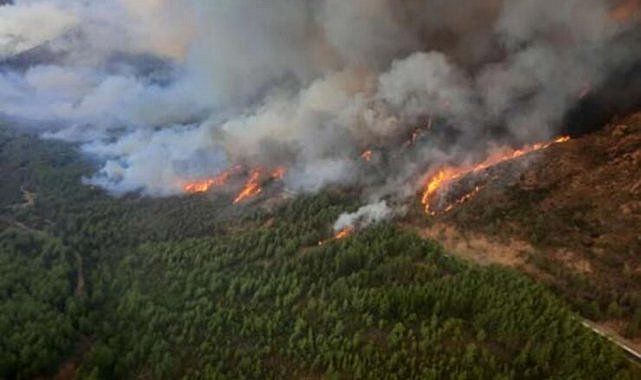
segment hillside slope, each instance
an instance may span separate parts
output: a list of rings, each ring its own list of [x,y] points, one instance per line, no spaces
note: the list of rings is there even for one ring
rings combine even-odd
[[[641,330],[641,114],[635,114],[616,121],[599,131],[499,165],[473,178],[465,178],[456,186],[464,188],[470,183],[483,185],[478,194],[452,211],[432,217],[415,217],[413,223],[419,226],[423,235],[437,239],[449,249],[469,259],[483,264],[496,263],[519,268],[535,278],[555,287],[587,317],[599,321],[629,337],[638,337]]]
[[[539,379],[543,378],[638,379],[639,371],[623,358],[622,352],[585,327],[558,297],[512,269],[468,264],[445,253],[438,244],[385,223],[347,238],[318,246],[317,241],[332,235],[332,224],[340,213],[357,207],[356,201],[342,192],[325,191],[313,196],[303,196],[270,209],[250,206],[232,207],[230,198],[213,194],[157,199],[137,197],[112,198],[98,190],[81,185],[80,178],[92,169],[66,145],[0,130],[0,171],[3,175],[0,215],[0,378],[177,379],[291,378],[296,379],[447,379]]]

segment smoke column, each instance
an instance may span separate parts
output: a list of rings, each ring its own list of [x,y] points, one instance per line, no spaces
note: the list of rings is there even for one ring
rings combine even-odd
[[[448,163],[462,163],[481,157],[496,145],[519,144],[548,139],[561,132],[569,112],[616,76],[640,63],[637,0],[511,0],[405,0],[216,0],[138,0],[19,0],[0,6],[0,117],[27,128],[37,128],[43,136],[80,143],[83,151],[101,161],[100,169],[87,181],[117,194],[138,191],[155,197],[181,193],[183,182],[213,176],[233,165],[287,166],[285,185],[295,191],[315,191],[329,184],[360,185],[367,200],[412,195],[427,169]],[[362,160],[361,153],[371,149],[371,160]]]

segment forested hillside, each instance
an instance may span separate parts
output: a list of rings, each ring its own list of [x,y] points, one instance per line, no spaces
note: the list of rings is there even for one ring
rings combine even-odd
[[[428,236],[438,236],[443,230],[450,229],[450,247],[476,241],[491,241],[494,252],[481,255],[470,252],[469,257],[476,261],[501,262],[529,273],[532,277],[557,289],[583,316],[615,330],[632,340],[638,350],[641,345],[641,232],[641,112],[616,119],[599,131],[550,148],[535,155],[494,167],[478,176],[464,179],[460,185],[465,186],[465,181],[479,181],[484,187],[473,198],[453,210],[430,219],[416,218]]]
[[[263,379],[267,378],[320,379],[413,379],[545,379],[634,379],[641,375],[617,349],[587,329],[552,293],[516,272],[495,266],[476,267],[449,256],[438,244],[388,224],[377,225],[350,237],[319,246],[317,242],[332,235],[331,224],[340,213],[358,206],[353,198],[337,190],[301,196],[268,209],[256,203],[231,208],[229,196],[209,194],[161,199],[143,198],[133,195],[118,199],[81,184],[81,177],[92,170],[69,146],[3,130],[0,136],[0,298],[0,378],[161,379]]]

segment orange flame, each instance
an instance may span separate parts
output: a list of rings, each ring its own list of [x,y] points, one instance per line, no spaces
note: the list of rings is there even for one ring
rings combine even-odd
[[[480,192],[482,188],[481,186],[476,186],[474,190],[464,195],[456,200],[446,207],[443,211],[443,213],[446,213],[450,211],[456,207],[466,202]]]
[[[371,161],[373,156],[373,152],[370,150],[366,150],[362,152],[360,156],[361,156],[362,159],[369,162],[370,161]]]
[[[260,186],[260,179],[262,172],[260,168],[256,168],[251,170],[250,176],[243,188],[233,201],[233,204],[237,204],[244,201],[248,199],[256,196],[262,192],[262,188]]]
[[[341,239],[345,238],[349,236],[354,232],[354,228],[350,227],[345,227],[337,232],[334,237],[335,240]]]
[[[222,172],[215,177],[209,178],[202,180],[187,183],[183,186],[183,190],[187,193],[201,193],[206,192],[214,187],[221,186],[227,183],[231,176],[240,174],[238,173],[243,170],[243,165],[238,165]],[[237,204],[245,200],[253,197],[262,192],[261,183],[261,177],[263,177],[263,169],[259,167],[252,169],[249,177],[241,190],[234,200],[233,204]],[[286,168],[282,167],[278,167],[269,172],[269,177],[274,180],[282,180],[286,173]]]
[[[286,168],[282,167],[279,167],[271,171],[270,177],[273,179],[282,180],[284,177],[286,173]]]
[[[188,193],[201,193],[209,191],[211,188],[223,185],[227,182],[231,174],[231,170],[226,170],[220,174],[215,177],[193,182],[188,183],[183,186],[183,190]]]
[[[348,226],[341,229],[337,231],[333,237],[325,240],[319,241],[318,245],[320,246],[333,241],[343,239],[348,237],[354,233],[355,229],[352,227]]]
[[[520,149],[503,151],[492,155],[482,162],[473,166],[453,167],[449,166],[441,169],[429,177],[424,189],[421,201],[425,208],[427,214],[435,215],[436,211],[432,210],[431,204],[439,190],[459,179],[464,177],[469,174],[483,171],[500,163],[520,157],[535,151],[541,150],[555,144],[566,143],[571,137],[565,136],[558,138],[551,142],[532,144]],[[466,195],[449,206],[443,211],[448,212],[455,206],[468,200],[481,190],[477,187],[472,193]]]

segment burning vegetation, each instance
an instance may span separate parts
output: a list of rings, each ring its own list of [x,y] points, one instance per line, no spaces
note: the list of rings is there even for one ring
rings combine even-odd
[[[561,257],[579,257],[577,253],[552,251],[531,261],[584,299],[583,314],[591,318],[605,311],[613,319],[629,318],[631,332],[641,336],[641,244],[638,227],[641,156],[626,148],[614,162],[609,148],[603,150],[603,168],[614,175],[585,177],[584,193],[555,194],[531,206],[520,188],[510,199],[516,218],[499,220],[510,204],[480,202],[494,187],[492,167],[570,140],[566,137],[531,145],[543,136],[578,135],[572,125],[597,125],[600,114],[611,117],[627,106],[641,106],[641,80],[634,79],[641,65],[640,0],[559,0],[404,1],[276,0],[255,7],[250,0],[173,2],[168,0],[83,2],[35,0],[0,1],[0,20],[13,20],[0,28],[0,116],[55,126],[44,135],[73,142],[98,160],[97,171],[83,182],[119,194],[138,191],[150,197],[192,193],[200,196],[138,202],[137,197],[109,198],[98,192],[83,193],[74,164],[55,150],[37,156],[30,142],[1,143],[4,195],[20,195],[18,182],[34,180],[39,203],[16,214],[0,207],[0,262],[11,263],[8,295],[23,301],[0,296],[11,310],[1,342],[0,378],[50,378],[61,360],[78,358],[78,377],[109,376],[265,378],[307,377],[492,378],[560,378],[571,373],[578,378],[633,378],[601,339],[581,330],[576,317],[544,289],[499,268],[476,268],[443,255],[440,247],[383,222],[403,214],[407,200],[421,192],[419,214],[427,226],[441,220],[425,216],[443,214],[459,206],[466,209],[442,217],[461,220],[466,230],[492,225],[502,236],[520,222],[516,237],[586,252],[575,266],[582,276],[562,275]],[[258,213],[249,207],[283,188],[312,194],[332,187],[351,188],[344,199],[323,194],[293,200],[285,207]],[[57,315],[74,296],[84,294],[93,301],[66,315]],[[40,280],[29,297],[13,290],[14,283],[28,285],[31,279]],[[20,314],[35,307],[47,311],[36,325]],[[600,270],[614,276],[587,283],[587,274]],[[76,355],[82,337],[92,337],[86,355]],[[311,258],[296,258],[307,246],[319,243]],[[363,198],[371,203],[334,218]],[[488,149],[508,140],[521,149]],[[53,299],[46,288],[71,290]],[[227,195],[212,201],[202,194],[217,191]],[[65,189],[45,182],[60,177]],[[591,123],[573,122],[575,112]],[[206,176],[192,178],[194,168]],[[113,356],[124,360],[97,360]]]
[[[424,188],[421,201],[425,208],[426,213],[433,215],[439,212],[447,212],[457,205],[463,203],[471,198],[481,190],[481,186],[476,186],[472,192],[466,194],[448,205],[437,210],[434,206],[435,199],[439,192],[447,188],[453,183],[471,174],[484,171],[491,167],[507,161],[521,157],[530,153],[545,149],[553,145],[568,142],[570,138],[565,136],[546,143],[538,143],[527,146],[520,149],[510,150],[505,150],[491,155],[484,161],[474,165],[466,166],[447,166],[438,170],[435,174],[430,175]]]
[[[259,167],[252,168],[244,184],[233,200],[233,204],[236,205],[255,197],[263,192],[263,185],[271,180],[282,180],[285,176],[286,172],[286,168],[280,167],[273,169],[265,177],[266,169]],[[233,168],[226,170],[214,177],[185,184],[183,187],[184,192],[194,194],[207,192],[227,184],[231,178],[239,176],[243,169],[240,165]]]
[[[38,206],[17,213],[7,207],[0,209],[4,226],[1,255],[9,270],[14,280],[38,290],[2,300],[9,319],[0,350],[9,359],[0,378],[54,378],[51,369],[62,368],[70,377],[87,378],[96,373],[96,354],[115,352],[128,359],[119,366],[117,378],[137,377],[140,373],[168,374],[168,378],[184,373],[205,379],[213,370],[198,363],[224,363],[214,370],[229,378],[289,378],[293,372],[306,376],[311,368],[320,368],[318,378],[372,372],[386,378],[404,373],[404,378],[510,378],[533,372],[532,378],[561,378],[570,372],[580,378],[639,378],[623,372],[627,361],[603,339],[580,327],[576,312],[559,301],[560,296],[504,267],[473,266],[408,230],[386,224],[365,228],[363,220],[375,220],[372,209],[355,211],[344,220],[361,232],[348,238],[349,244],[337,243],[353,232],[335,224],[333,242],[305,253],[308,246],[318,243],[318,227],[332,221],[328,210],[352,207],[353,201],[341,195],[326,193],[301,197],[273,213],[238,212],[231,216],[212,211],[208,197],[154,199],[142,203],[132,197],[112,198],[103,193],[89,193],[80,183],[76,170],[47,161],[59,148],[31,137],[8,140],[4,147],[7,159],[0,162],[9,188],[19,196],[24,174],[13,169],[24,163],[28,173],[39,173],[43,168],[54,174],[28,188],[39,194]],[[588,166],[585,191],[568,199],[600,206],[602,214],[582,220],[603,220],[602,229],[613,230],[609,241],[620,245],[603,247],[605,254],[590,253],[596,289],[586,281],[572,281],[572,301],[584,296],[587,311],[594,305],[633,322],[641,283],[635,270],[641,258],[628,252],[639,232],[639,210],[620,220],[606,205],[612,197],[610,181],[621,190],[614,195],[630,202],[637,200],[641,158],[637,153],[641,132],[617,128],[618,138],[594,145],[595,140],[577,141],[576,145],[599,149],[577,149],[589,164],[602,164],[606,172]],[[526,234],[534,222],[558,235],[564,244],[576,235],[574,219],[537,219],[542,204],[534,204],[531,217],[504,221],[504,226],[520,221]],[[102,292],[90,309],[76,313],[57,306],[75,299],[81,282],[86,292]],[[556,149],[543,159],[543,169],[554,169],[555,179],[571,180],[572,168],[549,168],[565,149]],[[69,226],[81,219],[81,230],[64,229],[62,238],[45,233],[48,219],[56,226]],[[561,261],[553,261],[547,272],[566,284],[569,277]],[[249,327],[235,339],[229,340],[230,314]],[[76,353],[78,343],[87,344],[87,355],[79,355],[76,368],[68,369],[69,357]],[[550,363],[524,359],[524,336],[530,349],[527,358],[556,354]],[[136,352],[148,352],[151,346],[162,349],[157,359],[137,359]],[[383,330],[368,325],[373,310],[383,313]],[[21,318],[21,311],[36,308],[50,311],[35,319]],[[263,356],[269,351],[288,359],[286,366]],[[199,336],[231,343],[220,345],[201,345]],[[461,226],[483,228],[490,224],[465,219]],[[45,352],[50,359],[34,366],[32,356]],[[354,344],[353,336],[376,339],[372,344]],[[173,344],[155,344],[160,329]],[[546,251],[540,258],[557,259],[559,251]],[[297,329],[271,328],[291,320]],[[364,309],[342,300],[367,300]],[[238,178],[240,187],[251,173],[237,172]],[[611,148],[617,148],[617,166],[612,166]],[[333,331],[339,324],[346,329],[338,339]],[[627,265],[609,264],[618,255]],[[474,211],[466,217],[493,218]],[[249,361],[224,360],[237,354]],[[196,341],[189,337],[191,331],[201,331]],[[414,337],[421,339],[416,350],[411,347]],[[173,307],[160,307],[170,296]],[[51,287],[62,290],[52,300]],[[311,334],[320,350],[308,343]],[[94,244],[96,249],[73,251]],[[471,347],[482,355],[469,356]],[[596,151],[606,159],[593,160]],[[33,341],[34,333],[47,339]],[[266,188],[270,171],[264,170]],[[630,235],[621,240],[622,228]],[[59,213],[47,211],[62,205]],[[383,204],[377,215],[385,215]],[[167,323],[180,329],[166,329]]]
[[[590,0],[586,3],[573,0],[556,13],[553,1],[466,1],[459,5],[411,0],[401,3],[385,0],[369,7],[349,1],[334,15],[335,6],[319,15],[316,7],[302,6],[300,16],[313,22],[309,30],[300,30],[288,18],[264,19],[260,11],[255,24],[270,26],[254,34],[261,46],[288,47],[274,30],[292,30],[287,35],[314,36],[292,51],[276,51],[259,60],[262,49],[244,49],[250,45],[233,39],[246,34],[232,31],[222,46],[238,46],[243,54],[228,56],[260,63],[259,68],[276,56],[294,58],[267,70],[235,71],[243,67],[225,61],[226,54],[217,55],[220,66],[206,60],[185,70],[191,75],[166,88],[191,88],[205,78],[230,78],[230,87],[248,87],[230,99],[217,99],[199,109],[185,110],[186,115],[165,115],[168,120],[193,120],[193,125],[162,129],[165,134],[148,142],[146,134],[132,134],[125,142],[111,145],[105,166],[86,182],[120,192],[142,191],[152,195],[183,193],[229,192],[229,203],[240,206],[258,198],[265,201],[273,188],[315,193],[328,186],[353,187],[361,198],[373,203],[386,199],[399,205],[420,191],[422,203],[428,215],[448,211],[474,197],[486,184],[466,183],[446,192],[450,186],[469,174],[480,172],[500,163],[561,142],[566,138],[494,153],[487,149],[509,139],[516,146],[559,134],[579,135],[573,125],[587,125],[572,114],[603,107],[611,117],[610,103],[617,103],[605,86],[641,62],[639,45],[641,30],[636,24],[640,0]],[[209,174],[234,164],[242,164],[214,176],[183,184],[183,168],[197,167]],[[173,140],[198,142],[189,146],[193,152],[163,153]],[[146,148],[163,162],[151,162],[129,152],[134,144]],[[202,99],[202,94],[225,93],[226,83],[216,83],[213,89],[199,89],[189,99]],[[131,105],[133,125],[138,125],[138,104]],[[423,190],[415,186],[426,172],[429,176]],[[207,111],[220,109],[225,118],[211,117]],[[191,41],[185,46],[208,46],[209,41]],[[140,174],[157,169],[163,176],[150,175],[139,179]],[[288,73],[301,73],[302,77],[284,81]],[[274,77],[254,78],[268,72],[278,73]],[[488,157],[484,161],[469,166],[477,157]],[[476,49],[469,49],[470,36],[474,37]],[[375,20],[392,27],[387,32]],[[350,25],[353,19],[361,20],[363,25]],[[331,53],[319,61],[318,52]],[[290,172],[279,166],[285,161]],[[427,14],[438,15],[438,23]],[[350,31],[343,36],[333,32]]]
[[[214,177],[203,180],[191,182],[183,186],[184,192],[189,193],[201,193],[206,192],[212,189],[212,188],[221,186],[226,184],[229,179],[239,168],[235,168],[230,170],[226,170]]]
[[[325,240],[319,241],[318,245],[320,246],[328,243],[334,241],[343,239],[348,237],[355,233],[356,231],[354,227],[349,226],[347,227],[342,228],[335,232],[334,236],[330,238]]]
[[[531,144],[518,149],[504,149],[492,154],[482,162],[473,165],[453,166],[445,166],[430,174],[422,191],[421,201],[427,214],[434,215],[447,212],[471,199],[483,189],[483,184],[474,184],[471,190],[445,202],[438,200],[440,195],[454,184],[470,174],[479,173],[504,162],[518,158],[531,153],[545,149],[553,145],[564,143],[570,140],[570,137],[564,136],[549,142]],[[274,181],[282,181],[287,171],[285,167],[277,167],[268,171],[262,167],[255,167],[250,170],[241,188],[235,196],[232,203],[238,205],[256,197],[263,192],[263,187]],[[204,193],[227,184],[234,177],[240,176],[244,169],[241,165],[227,170],[214,177],[186,184],[183,188],[186,193]],[[334,240],[341,239],[353,234],[356,230],[353,226],[338,228],[336,234],[332,238],[319,242],[319,246]],[[360,156],[364,161],[371,162],[373,155],[373,151],[368,149],[362,152]]]
[[[233,202],[233,204],[237,204],[254,197],[261,193],[262,189],[260,185],[261,174],[262,174],[260,169],[256,168],[251,171],[250,176],[243,188],[236,197]]]
[[[373,154],[372,150],[368,150],[370,149],[363,151],[360,156],[361,156],[362,159],[369,162],[370,161],[372,160]]]

